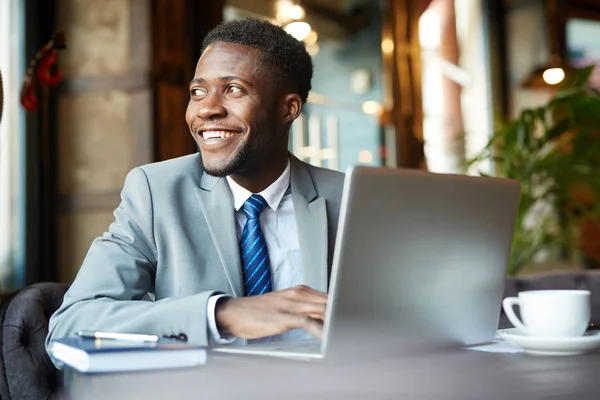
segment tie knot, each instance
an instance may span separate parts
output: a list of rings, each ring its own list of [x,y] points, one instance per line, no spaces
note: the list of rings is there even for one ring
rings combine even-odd
[[[248,219],[258,219],[263,210],[267,207],[268,203],[266,201],[261,195],[254,194],[244,203],[242,208]]]

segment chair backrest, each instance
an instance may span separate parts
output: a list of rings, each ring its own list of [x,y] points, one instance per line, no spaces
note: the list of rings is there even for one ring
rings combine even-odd
[[[530,290],[565,289],[582,289],[591,291],[592,314],[591,317],[591,322],[600,323],[600,270],[562,270],[560,271],[533,274],[529,276],[507,278],[505,284],[504,297],[516,297],[519,292]],[[499,329],[511,328],[512,324],[508,320],[502,310],[499,325]]]
[[[68,285],[59,283],[44,282],[32,285],[20,290],[6,298],[0,305],[0,396],[1,400],[20,399],[50,399],[57,396],[62,384],[62,372],[55,368],[45,350],[45,341],[48,331],[48,322],[51,315],[61,304]]]

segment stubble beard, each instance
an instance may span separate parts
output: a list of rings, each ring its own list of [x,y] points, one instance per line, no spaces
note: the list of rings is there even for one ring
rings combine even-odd
[[[244,168],[247,162],[248,154],[247,148],[250,143],[246,143],[243,148],[241,148],[227,164],[220,166],[215,166],[207,165],[204,161],[202,157],[202,153],[197,145],[198,154],[200,155],[200,161],[204,171],[208,174],[212,176],[221,178],[232,175],[238,171]]]

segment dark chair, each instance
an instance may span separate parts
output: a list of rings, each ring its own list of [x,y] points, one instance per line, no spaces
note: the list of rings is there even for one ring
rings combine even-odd
[[[597,324],[600,323],[600,270],[564,270],[555,272],[539,273],[522,277],[507,278],[504,293],[504,297],[516,297],[519,291],[534,290],[559,289],[575,289],[590,290],[592,310],[591,321]],[[509,328],[513,327],[502,310],[500,317],[499,326],[500,329]]]
[[[1,400],[22,399],[53,399],[57,397],[62,385],[62,372],[55,368],[45,350],[45,339],[47,335],[49,318],[52,314],[61,304],[68,285],[57,283],[44,282],[32,285],[16,292],[5,299],[0,305],[0,321],[1,325],[0,336],[1,353],[0,362],[0,396]]]

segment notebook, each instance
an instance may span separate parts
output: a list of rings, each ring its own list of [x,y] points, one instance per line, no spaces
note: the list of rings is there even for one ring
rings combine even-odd
[[[115,372],[174,368],[195,366],[204,364],[207,356],[205,348],[170,339],[161,339],[156,342],[146,342],[104,339],[97,339],[74,336],[54,340],[50,343],[49,350],[52,357],[81,372],[88,373]]]

